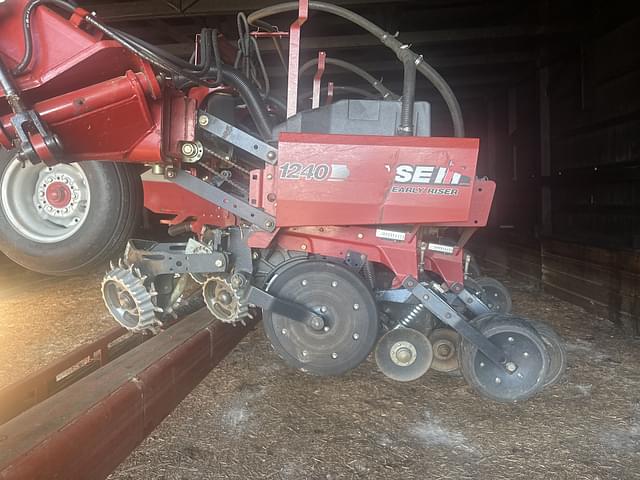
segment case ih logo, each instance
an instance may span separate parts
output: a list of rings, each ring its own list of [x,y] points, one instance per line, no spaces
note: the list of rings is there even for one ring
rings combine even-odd
[[[463,175],[445,167],[429,166],[399,165],[396,170],[395,182],[405,184],[436,185],[442,185],[463,186],[471,184],[471,178]]]

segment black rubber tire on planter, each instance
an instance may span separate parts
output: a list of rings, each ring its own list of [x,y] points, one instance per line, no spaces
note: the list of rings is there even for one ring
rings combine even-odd
[[[563,376],[567,366],[567,352],[562,339],[552,327],[543,321],[533,320],[527,320],[542,338],[546,346],[550,361],[549,369],[545,378],[545,387],[551,386],[559,382]]]
[[[465,339],[462,340],[459,352],[459,358],[462,374],[469,385],[483,397],[502,403],[513,403],[523,401],[537,394],[543,389],[550,362],[546,346],[540,335],[527,320],[512,315],[488,314],[473,325],[486,337],[500,348],[504,348],[506,352],[519,367],[515,374],[510,375],[485,357],[476,346]]]
[[[313,310],[325,305],[328,310],[323,316],[330,327],[329,332],[314,331],[304,323],[267,310],[263,310],[262,322],[265,333],[275,352],[290,367],[318,376],[336,376],[344,374],[360,365],[370,354],[378,340],[379,324],[377,307],[373,295],[364,279],[345,266],[322,260],[308,260],[295,263],[280,272],[270,283],[268,292],[275,297],[296,303]],[[358,337],[352,336],[355,326]],[[332,358],[333,352],[338,354]]]
[[[127,241],[138,225],[143,203],[143,193],[139,170],[136,166],[111,162],[85,161],[78,164],[86,178],[91,199],[84,223],[71,237],[56,243],[42,243],[28,238],[19,232],[7,218],[4,205],[0,205],[0,250],[8,257],[25,268],[48,275],[65,276],[85,273],[105,264],[111,259],[122,254]],[[0,156],[0,178],[4,177],[7,168],[12,160]]]

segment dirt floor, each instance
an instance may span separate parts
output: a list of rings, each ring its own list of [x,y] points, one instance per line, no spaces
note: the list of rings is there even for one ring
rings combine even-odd
[[[110,478],[114,480],[171,479],[467,479],[640,479],[640,343],[624,336],[616,327],[574,306],[506,279],[513,293],[516,313],[549,321],[567,341],[570,365],[564,381],[522,405],[505,406],[481,399],[461,379],[431,372],[415,383],[401,384],[387,380],[370,360],[348,376],[339,378],[315,378],[287,369],[271,351],[259,327],[179,407]],[[36,287],[30,292],[4,294],[0,284],[0,385],[10,382],[111,326],[99,300],[97,276]],[[64,294],[70,288],[78,294],[74,301]]]

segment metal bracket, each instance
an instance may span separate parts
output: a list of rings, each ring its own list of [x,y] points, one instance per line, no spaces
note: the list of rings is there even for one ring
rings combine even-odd
[[[505,369],[509,374],[514,373],[506,369],[507,361],[507,356],[502,350],[496,346],[479,331],[469,323],[432,289],[423,285],[413,278],[409,277],[403,282],[403,286],[408,290],[432,313],[443,322],[455,330],[466,339],[472,343],[492,361],[497,365]]]
[[[227,256],[223,252],[201,253],[185,253],[187,243],[159,243],[151,241],[134,239],[129,241],[125,251],[125,262],[129,265],[139,268],[144,274],[154,278],[160,275],[190,273],[206,273],[223,272],[227,270],[228,262]]]
[[[313,84],[312,109],[316,109],[320,107],[321,86],[322,78],[325,71],[326,65],[326,52],[320,50],[318,57],[317,71],[314,77]]]
[[[182,170],[178,170],[170,180],[183,188],[204,199],[220,207],[268,232],[273,232],[276,227],[275,217],[271,216],[262,210],[251,205],[242,199],[236,197]]]
[[[294,116],[297,112],[299,71],[299,59],[300,53],[301,31],[302,25],[307,21],[309,12],[309,0],[299,0],[298,17],[290,27],[289,44],[288,84],[287,93],[287,118]]]
[[[490,313],[491,311],[488,306],[477,297],[469,292],[469,290],[463,289],[457,296],[474,315],[474,316],[478,316],[486,313]]]
[[[275,297],[264,291],[252,286],[249,292],[248,299],[249,303],[263,309],[286,317],[295,321],[304,323],[314,330],[322,331],[325,325],[324,320],[321,316],[296,303],[285,300]]]
[[[355,270],[359,270],[365,265],[369,258],[366,255],[356,251],[349,250],[345,256],[345,264],[349,267]]]
[[[254,137],[240,129],[224,121],[219,118],[202,111],[198,111],[198,124],[200,128],[208,133],[225,141],[264,161],[269,164],[276,164],[278,159],[278,150],[270,145]]]

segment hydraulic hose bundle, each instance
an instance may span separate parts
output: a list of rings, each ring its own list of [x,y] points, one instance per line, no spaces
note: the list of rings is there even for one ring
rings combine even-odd
[[[121,44],[129,50],[162,71],[170,75],[175,85],[183,88],[189,85],[197,85],[211,87],[224,83],[235,87],[245,102],[260,135],[265,139],[271,139],[271,127],[264,103],[259,92],[249,79],[239,71],[222,63],[217,50],[217,36],[213,30],[206,29],[201,36],[202,63],[195,65],[154,47],[135,37],[105,25],[94,16],[87,13],[84,17],[85,22]],[[31,20],[34,10],[40,5],[49,4],[75,14],[79,11],[74,4],[63,0],[33,0],[25,7],[23,21],[25,44],[25,54],[12,74],[17,76],[26,73],[33,57],[33,39],[31,29]],[[215,58],[215,65],[211,62]]]
[[[239,44],[241,48],[236,64],[239,68],[245,61],[243,71],[224,65],[221,60],[217,43],[217,31],[205,28],[200,35],[201,60],[198,65],[176,57],[133,36],[104,24],[89,12],[84,15],[85,22],[121,44],[126,48],[170,76],[177,88],[200,85],[210,87],[225,83],[237,89],[244,101],[262,139],[271,139],[272,126],[267,114],[264,98],[270,98],[268,77],[254,39],[248,36],[248,24],[264,28],[264,17],[298,9],[298,2],[288,2],[258,10],[247,17],[238,17],[239,29],[247,34],[241,36]],[[451,113],[455,136],[464,137],[464,124],[459,103],[448,84],[424,59],[398,40],[392,35],[358,14],[338,6],[323,2],[311,0],[308,8],[339,16],[356,24],[368,31],[394,52],[404,67],[404,77],[401,120],[399,135],[411,135],[413,131],[413,107],[415,98],[416,71],[420,73],[430,81],[441,94]],[[34,11],[39,5],[48,4],[75,14],[82,12],[74,3],[63,0],[33,0],[25,6],[23,21],[25,45],[24,56],[12,73],[17,76],[26,73],[33,56],[33,40],[31,32],[31,18]],[[244,59],[255,50],[263,78],[263,94],[255,85],[257,77]],[[389,95],[389,90],[382,91],[373,84],[383,95]],[[349,65],[345,67],[356,73],[361,74]]]
[[[405,67],[405,84],[402,92],[406,94],[410,89],[414,92],[409,99],[403,99],[407,106],[403,105],[403,122],[406,126],[409,113],[413,111],[412,105],[415,92],[415,69],[432,83],[442,96],[451,114],[455,137],[464,137],[464,123],[460,106],[458,101],[450,87],[434,68],[429,65],[426,61],[389,33],[363,17],[347,9],[331,4],[319,1],[311,0],[309,4],[309,9],[332,14],[346,19],[368,31],[394,52],[403,63]],[[257,26],[259,21],[266,17],[298,9],[298,2],[293,1],[264,8],[249,15],[248,20],[251,25]],[[410,70],[414,70],[413,75]]]

